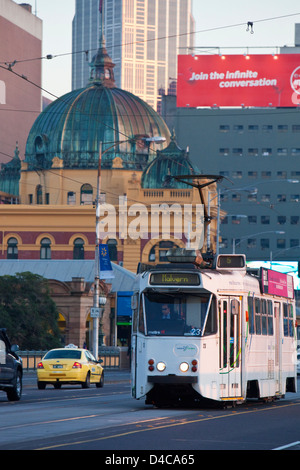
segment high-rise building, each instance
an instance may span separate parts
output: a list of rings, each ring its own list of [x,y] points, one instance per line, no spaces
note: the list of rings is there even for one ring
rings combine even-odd
[[[107,50],[115,65],[115,78],[117,86],[138,96],[152,106],[155,110],[160,110],[160,94],[176,93],[177,61],[178,52],[184,53],[193,47],[194,20],[192,14],[192,0],[102,0],[76,0],[76,6],[73,24],[73,42],[72,89],[77,89],[86,86],[89,78],[89,63],[98,46],[97,40],[100,27],[100,15],[99,10],[102,5],[104,18],[104,29]]]
[[[0,7],[0,135],[0,163],[5,163],[13,160],[16,147],[21,160],[24,158],[26,141],[30,129],[37,116],[41,111],[41,64],[40,60],[27,60],[41,57],[42,51],[42,20],[31,13],[31,6],[25,3],[20,5],[11,0],[0,0]],[[38,86],[33,86],[27,78]]]

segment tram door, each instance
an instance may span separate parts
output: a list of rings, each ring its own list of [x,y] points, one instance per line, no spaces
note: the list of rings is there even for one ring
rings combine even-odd
[[[219,320],[220,342],[219,348],[220,384],[220,398],[236,398],[241,396],[241,318],[241,298],[229,296],[219,301]]]
[[[275,350],[274,373],[274,377],[276,385],[276,392],[279,392],[281,387],[281,366],[280,362],[281,354],[280,328],[280,303],[278,302],[274,302],[274,314],[275,326],[274,324],[275,332]]]

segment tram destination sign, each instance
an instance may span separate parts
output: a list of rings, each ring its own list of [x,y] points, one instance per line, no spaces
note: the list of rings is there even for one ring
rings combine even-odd
[[[177,285],[186,286],[200,286],[200,279],[199,275],[195,273],[163,272],[157,273],[152,273],[150,279],[150,285],[174,285],[179,286]]]

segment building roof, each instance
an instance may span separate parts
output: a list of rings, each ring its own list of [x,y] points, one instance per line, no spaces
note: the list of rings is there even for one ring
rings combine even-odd
[[[68,282],[72,281],[72,278],[81,277],[87,282],[93,282],[95,277],[95,264],[94,260],[1,260],[0,267],[0,276],[8,275],[15,276],[17,273],[28,272],[39,275],[49,280],[55,280],[63,282]],[[135,280],[135,276],[133,273],[118,265],[111,263],[115,278],[107,280],[112,286],[111,292],[132,291]]]

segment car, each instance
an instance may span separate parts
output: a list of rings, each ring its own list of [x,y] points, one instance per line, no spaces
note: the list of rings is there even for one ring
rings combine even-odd
[[[104,372],[101,364],[103,361],[96,360],[92,353],[86,349],[81,349],[72,344],[64,348],[60,348],[49,350],[37,365],[37,385],[38,389],[45,389],[47,384],[51,384],[57,389],[61,388],[61,384],[81,384],[82,388],[89,388],[93,382],[97,387],[104,387]]]
[[[9,401],[20,401],[22,394],[22,390],[23,368],[22,359],[16,354],[19,349],[17,345],[11,345],[8,337],[5,328],[0,328],[0,390],[6,392]]]

